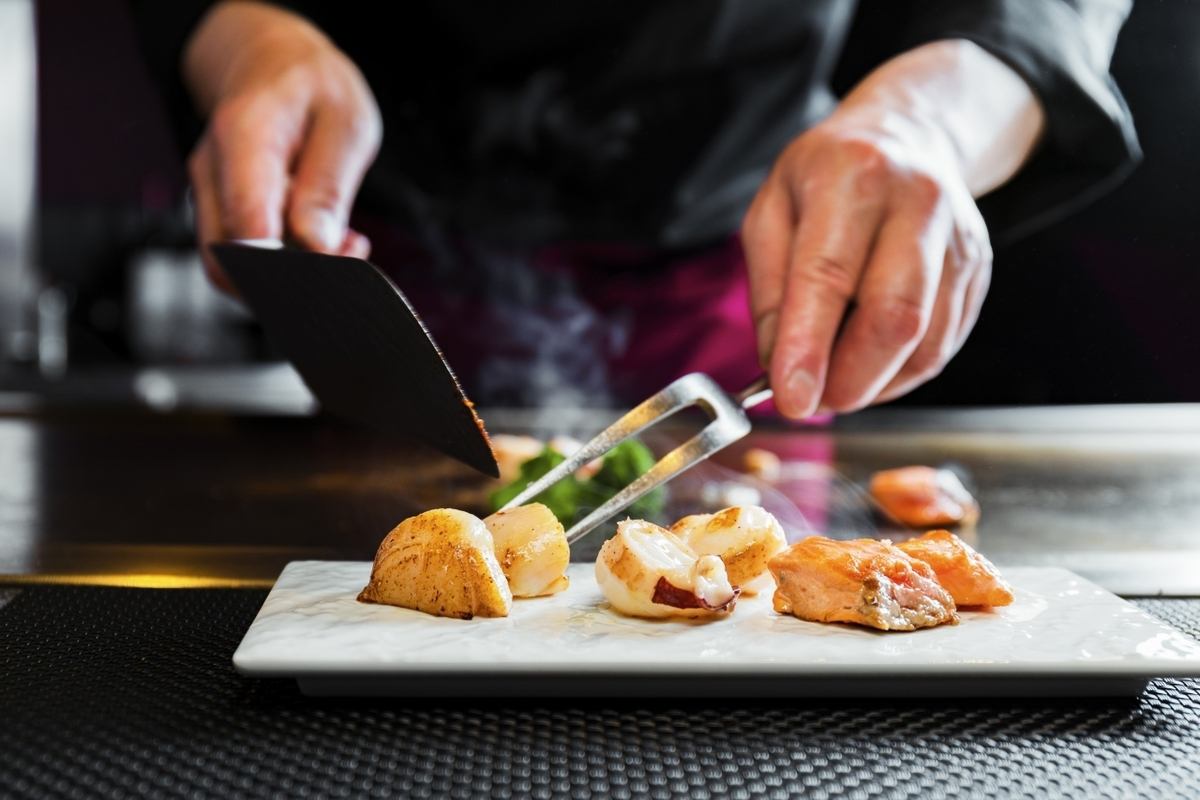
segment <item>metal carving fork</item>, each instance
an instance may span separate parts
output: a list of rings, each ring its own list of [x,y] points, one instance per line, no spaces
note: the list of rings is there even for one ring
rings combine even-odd
[[[584,465],[603,455],[621,442],[679,411],[697,405],[709,416],[710,422],[697,434],[667,454],[650,469],[566,531],[568,543],[573,543],[659,486],[698,462],[742,438],[750,431],[751,423],[745,411],[772,397],[766,376],[762,376],[738,393],[730,395],[705,374],[693,373],[681,377],[631,410],[538,480],[533,482],[500,510],[506,510],[525,504]]]

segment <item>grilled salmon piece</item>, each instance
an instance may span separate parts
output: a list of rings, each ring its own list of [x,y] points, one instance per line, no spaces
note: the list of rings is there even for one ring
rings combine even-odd
[[[938,581],[951,595],[958,606],[1001,606],[1010,604],[1013,600],[1012,588],[1004,581],[992,563],[951,532],[944,530],[934,530],[916,538],[901,543],[896,546],[912,557],[926,563],[933,569]]]
[[[870,481],[870,493],[879,504],[898,521],[916,528],[927,528],[974,524],[979,518],[979,506],[953,471],[925,466],[911,466],[876,472]]]
[[[503,617],[508,615],[512,605],[512,592],[494,552],[494,539],[482,520],[466,512],[445,508],[431,510],[405,520],[388,534],[378,548],[369,583],[356,598],[361,602],[386,604],[419,610],[433,615],[469,619],[475,616]]]
[[[909,631],[958,621],[954,599],[937,581],[931,566],[912,558],[889,542],[869,539],[838,541],[813,535],[793,545],[770,560],[769,568],[777,583],[773,605],[777,612],[812,621],[853,623],[883,630]]]

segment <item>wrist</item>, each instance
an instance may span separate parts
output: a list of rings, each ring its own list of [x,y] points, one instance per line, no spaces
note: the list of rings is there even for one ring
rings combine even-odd
[[[1038,98],[1020,76],[994,56],[968,40],[943,40],[924,45],[894,58],[877,68],[844,99],[836,114],[866,122],[899,139],[917,143],[958,172],[974,196],[984,194],[1012,177],[1036,147],[1044,127],[1044,113]]]
[[[225,0],[215,5],[200,21],[184,49],[182,67],[185,81],[201,111],[209,114],[221,98],[239,83],[238,78],[260,61],[277,60],[280,56],[295,59],[333,48],[332,43],[320,30],[299,15],[268,4],[241,0]]]

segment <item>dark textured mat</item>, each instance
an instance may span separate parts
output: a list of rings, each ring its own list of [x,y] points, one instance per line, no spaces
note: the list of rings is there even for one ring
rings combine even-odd
[[[520,797],[821,798],[1066,797],[1107,798],[1200,797],[1200,681],[1155,681],[1140,699],[1120,702],[1006,703],[713,704],[687,703],[426,704],[305,699],[290,682],[245,680],[231,670],[230,656],[266,595],[258,590],[136,590],[69,587],[32,587],[5,593],[0,606],[0,797],[242,797]],[[1200,639],[1200,600],[1146,600],[1142,606]]]

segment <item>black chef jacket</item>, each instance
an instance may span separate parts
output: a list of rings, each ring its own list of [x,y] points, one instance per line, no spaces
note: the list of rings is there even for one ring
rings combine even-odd
[[[664,0],[559,1],[411,0],[393,4],[295,1],[283,3],[314,21],[360,66],[379,102],[385,130],[381,153],[365,180],[357,210],[486,241],[527,245],[560,241],[624,241],[668,249],[699,247],[732,234],[771,164],[787,142],[834,108],[833,82],[838,74],[860,75],[890,56],[928,41],[968,38],[1013,67],[1041,97],[1048,127],[1038,152],[1019,177],[980,202],[994,234],[1017,234],[1087,200],[1124,176],[1140,154],[1127,107],[1107,71],[1112,49],[1128,8],[1127,0]],[[165,89],[172,113],[187,145],[200,131],[179,78],[180,57],[188,36],[209,3],[199,0],[134,2],[148,60]]]

